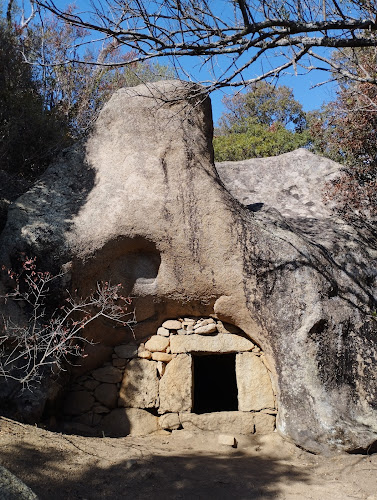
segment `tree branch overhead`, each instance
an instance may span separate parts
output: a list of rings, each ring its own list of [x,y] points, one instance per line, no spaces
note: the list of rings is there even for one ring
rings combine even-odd
[[[51,12],[70,24],[88,30],[88,37],[100,34],[103,43],[112,41],[135,52],[135,58],[127,60],[127,64],[163,57],[172,59],[177,63],[183,56],[202,57],[214,73],[212,78],[202,82],[212,89],[227,86],[245,85],[264,79],[278,76],[284,71],[301,63],[303,68],[319,67],[317,55],[323,58],[323,48],[376,47],[377,5],[373,2],[322,0],[293,0],[288,3],[277,0],[224,0],[220,1],[202,0],[156,0],[151,2],[144,0],[92,0],[90,11],[80,13],[58,7],[53,0],[36,0],[38,6]],[[268,59],[268,70],[264,71],[262,62]],[[330,57],[325,61],[329,68]]]

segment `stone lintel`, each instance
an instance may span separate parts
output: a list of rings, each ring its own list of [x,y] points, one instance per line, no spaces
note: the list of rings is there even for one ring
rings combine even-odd
[[[213,336],[207,336],[203,337],[198,335],[176,336],[171,336],[170,343],[171,353],[193,353],[197,352],[206,353],[235,353],[239,352],[250,351],[253,349],[254,345],[251,341],[241,336],[227,333],[222,335],[220,333]]]

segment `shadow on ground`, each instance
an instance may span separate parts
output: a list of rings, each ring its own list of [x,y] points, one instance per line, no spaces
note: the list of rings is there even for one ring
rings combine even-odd
[[[165,454],[146,453],[144,448],[132,444],[133,458],[121,458],[120,443],[114,441],[114,456],[111,452],[111,443],[106,446],[106,456],[82,450],[75,443],[71,451],[59,450],[59,446],[38,449],[25,443],[16,445],[0,452],[1,462],[35,491],[41,500],[61,500],[79,499],[83,500],[128,498],[137,499],[160,499],[164,498],[183,499],[227,499],[231,498],[244,499],[274,499],[279,493],[281,484],[288,485],[297,482],[309,482],[308,474],[292,466],[282,460],[266,457],[250,456],[241,451],[230,449],[220,455],[210,452],[182,450],[181,454],[170,450]],[[124,457],[130,456],[130,448],[124,439]]]

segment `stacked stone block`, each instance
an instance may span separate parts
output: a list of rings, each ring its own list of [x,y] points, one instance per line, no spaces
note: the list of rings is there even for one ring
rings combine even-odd
[[[112,361],[76,379],[67,394],[64,403],[65,430],[97,435],[105,434],[114,436],[130,434],[137,435],[147,434],[161,429],[174,430],[179,428],[225,432],[230,428],[242,434],[272,432],[275,425],[276,406],[269,373],[263,361],[263,352],[236,327],[212,318],[188,318],[166,320],[155,334],[139,345],[135,342],[114,347]],[[207,354],[235,353],[239,411],[229,412],[217,412],[199,415],[192,413],[193,401],[193,367],[192,354]]]

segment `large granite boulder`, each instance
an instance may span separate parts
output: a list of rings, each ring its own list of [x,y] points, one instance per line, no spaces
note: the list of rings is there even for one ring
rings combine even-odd
[[[193,84],[171,81],[117,91],[104,108],[85,146],[70,150],[53,165],[32,188],[10,207],[7,224],[0,238],[1,261],[8,265],[16,252],[25,251],[41,258],[46,267],[64,266],[67,284],[84,296],[101,279],[122,282],[134,300],[138,324],[133,333],[139,340],[152,335],[165,319],[189,316],[215,316],[238,327],[264,350],[278,400],[278,431],[297,444],[315,452],[368,448],[377,438],[377,373],[374,366],[377,348],[377,324],[372,314],[375,307],[377,249],[374,229],[363,223],[352,226],[323,212],[283,214],[265,204],[261,196],[251,196],[243,206],[223,184],[213,163],[211,105]],[[117,329],[109,322],[98,322],[86,334],[102,345],[112,346],[125,342],[131,335],[127,329]]]
[[[224,162],[217,163],[216,168],[220,177],[233,196],[252,210],[259,210],[265,206],[275,208],[286,218],[292,217],[296,219],[300,217],[317,219],[329,217],[333,218],[334,202],[324,203],[323,199],[325,183],[336,179],[340,173],[341,165],[329,159],[315,155],[304,149],[299,149],[275,157],[263,158],[254,158],[242,161]]]

